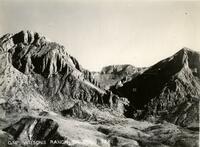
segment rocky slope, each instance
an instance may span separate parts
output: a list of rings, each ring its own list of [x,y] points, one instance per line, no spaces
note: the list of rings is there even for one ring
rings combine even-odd
[[[6,103],[13,104],[7,100],[11,98],[14,100],[27,107],[29,107],[25,109],[32,109],[32,107],[38,107],[35,109],[41,109],[41,107],[56,111],[60,112],[71,107],[79,101],[92,103],[95,105],[102,105],[106,107],[110,107],[113,106],[113,109],[118,109],[117,106],[124,102],[118,97],[112,97],[103,89],[99,85],[88,70],[83,69],[77,60],[66,52],[65,47],[54,42],[47,41],[47,39],[39,34],[34,32],[28,31],[22,31],[16,34],[9,34],[5,35],[0,39],[1,67],[2,72],[1,77],[3,86],[1,86],[2,90],[1,90],[3,98],[6,99]]]
[[[178,52],[174,55],[152,66],[145,71],[140,75],[135,78],[129,82],[126,83],[121,87],[114,91],[121,96],[127,97],[130,102],[130,107],[128,107],[126,115],[129,117],[134,117],[139,119],[143,118],[147,118],[149,116],[163,117],[179,125],[186,126],[190,124],[199,122],[199,118],[198,114],[199,112],[200,88],[200,56],[199,52],[196,52],[186,48],[184,48]],[[173,117],[173,121],[171,120]]]
[[[39,109],[43,109],[44,110],[48,108],[48,104],[44,98],[34,87],[33,83],[33,79],[30,77],[25,75],[12,66],[12,65],[9,60],[9,54],[8,52],[4,52],[0,54],[0,96],[3,101],[4,102],[1,102],[2,107],[6,109],[8,113],[9,112],[14,112],[27,111],[29,108],[33,110]],[[31,105],[28,104],[32,103],[31,104]]]

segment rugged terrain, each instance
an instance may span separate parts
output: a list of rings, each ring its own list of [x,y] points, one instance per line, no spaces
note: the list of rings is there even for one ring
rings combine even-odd
[[[130,102],[130,105],[126,114],[128,118],[129,116],[134,118],[142,119],[153,116],[156,117],[161,117],[166,119],[173,123],[183,126],[188,126],[195,123],[198,128],[199,116],[200,85],[200,53],[191,50],[186,48],[183,48],[178,52],[174,55],[150,67],[137,77],[126,83],[123,86],[113,90],[119,95],[128,98]]]
[[[101,72],[91,72],[83,68],[75,58],[67,53],[67,49],[63,46],[57,43],[49,41],[39,33],[28,31],[22,31],[15,34],[6,34],[0,38],[0,142],[0,146],[5,147],[9,146],[22,147],[38,146],[45,147],[57,146],[76,147],[180,147],[197,147],[199,130],[198,126],[199,118],[200,66],[199,53],[187,49],[183,49],[173,56],[162,61],[148,68],[139,68],[129,65],[124,65],[110,66],[103,68]],[[165,115],[164,110],[169,111],[173,109]],[[131,118],[140,119],[140,121],[135,120]]]
[[[17,101],[21,110],[32,109],[35,107],[41,110],[48,109],[59,112],[69,109],[77,103],[85,104],[84,102],[96,105],[99,105],[112,108],[121,111],[123,104],[123,99],[113,95],[111,96],[108,92],[103,89],[101,89],[99,85],[88,70],[83,69],[76,59],[68,54],[64,47],[54,42],[50,42],[45,39],[45,37],[38,35],[40,34],[27,31],[23,31],[13,35],[7,34],[1,38],[1,46],[2,72],[1,77],[2,85],[1,96],[9,99],[9,104],[14,103],[10,101]]]

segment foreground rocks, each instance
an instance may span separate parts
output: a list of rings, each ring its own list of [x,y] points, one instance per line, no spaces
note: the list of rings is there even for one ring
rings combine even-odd
[[[116,118],[108,119],[105,122],[106,116],[103,121],[88,121],[75,119],[70,117],[66,118],[54,113],[47,112],[45,116],[25,116],[10,125],[4,127],[3,131],[8,133],[11,137],[6,140],[13,140],[18,141],[18,145],[31,146],[29,145],[38,146],[52,146],[83,147],[155,147],[177,147],[181,146],[194,147],[198,147],[198,132],[180,128],[172,124],[165,122],[166,123],[152,124],[154,123],[136,121],[131,119],[124,119]],[[2,136],[6,139],[6,133]]]

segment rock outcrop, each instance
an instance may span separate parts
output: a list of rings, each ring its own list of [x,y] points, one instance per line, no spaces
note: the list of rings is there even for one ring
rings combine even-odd
[[[2,130],[12,135],[14,138],[14,140],[18,140],[22,141],[25,146],[27,143],[27,146],[31,144],[40,146],[45,144],[47,147],[49,143],[50,145],[50,141],[59,140],[64,140],[64,137],[60,135],[58,131],[57,130],[58,128],[58,124],[54,121],[52,119],[38,118],[29,117],[25,117],[21,119],[16,123]],[[32,144],[31,142],[32,140]]]
[[[42,116],[38,117],[28,116],[22,118],[18,121],[3,129],[4,131],[4,139],[9,134],[13,136],[13,140],[19,144],[16,145],[20,146],[21,145],[25,147],[33,146],[50,147],[55,147],[59,146],[64,147],[130,147],[180,147],[178,146],[197,147],[198,145],[198,133],[191,131],[183,130],[175,125],[168,123],[158,124],[154,124],[146,122],[141,122],[130,119],[120,118],[101,123],[96,123],[88,121],[79,121],[74,119],[68,118],[70,119],[63,118],[58,115],[53,115],[49,115],[44,117]]]

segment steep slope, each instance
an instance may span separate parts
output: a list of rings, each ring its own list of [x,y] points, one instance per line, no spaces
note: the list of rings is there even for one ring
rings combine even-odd
[[[4,67],[8,68],[9,66],[15,71],[9,73],[9,74],[13,73],[11,78],[15,83],[17,79],[13,77],[18,76],[28,78],[25,82],[24,78],[19,78],[18,81],[19,84],[24,85],[23,83],[27,83],[29,88],[26,93],[24,89],[19,89],[20,85],[10,86],[9,88],[9,84],[5,82],[5,87],[10,90],[13,86],[19,91],[24,91],[24,95],[20,97],[24,100],[32,95],[40,95],[30,99],[37,99],[37,97],[42,96],[43,102],[45,102],[49,109],[56,111],[62,111],[71,107],[79,101],[83,102],[89,102],[95,105],[102,105],[106,107],[110,107],[112,103],[120,103],[122,102],[120,98],[110,97],[108,93],[103,89],[101,89],[99,85],[92,76],[92,74],[87,70],[83,69],[76,59],[67,53],[65,47],[56,43],[48,41],[46,38],[35,32],[27,31],[22,31],[16,34],[7,34],[3,36],[0,40],[0,51],[2,57],[5,54],[5,57],[1,59],[2,64],[5,62],[9,64],[8,67],[5,63],[1,68],[2,72]],[[8,80],[10,75],[3,73],[2,76],[3,81]],[[31,106],[34,103],[30,103]]]
[[[189,103],[189,105],[198,104],[200,99],[200,55],[199,53],[186,48],[184,48],[178,52],[174,55],[152,66],[143,73],[135,78],[129,82],[125,83],[123,87],[119,88],[114,92],[121,96],[127,97],[130,102],[130,106],[127,110],[126,116],[131,117],[144,118],[151,115],[156,116],[168,115],[176,112],[176,115],[182,113],[182,109],[178,110],[183,103]],[[188,117],[187,113],[178,124],[182,124],[182,121]],[[192,118],[196,122],[198,122],[198,115]],[[196,112],[192,114],[198,114],[198,109],[194,109]],[[141,111],[135,111],[139,109]]]
[[[101,72],[95,72],[93,73],[94,77],[105,89],[109,89],[113,86],[121,83],[122,84],[130,80],[134,77],[142,73],[145,69],[146,68],[133,67],[135,66],[130,65],[126,64],[128,65],[113,65],[107,66],[102,68]]]
[[[6,109],[8,113],[17,112],[22,112],[27,111],[30,109],[35,110],[39,109],[44,110],[48,109],[48,104],[45,100],[42,95],[37,92],[33,87],[34,83],[32,78],[28,76],[23,74],[13,67],[11,63],[9,62],[8,57],[9,56],[7,52],[0,54],[0,96],[4,101],[4,105],[2,102],[3,108],[5,111]]]

